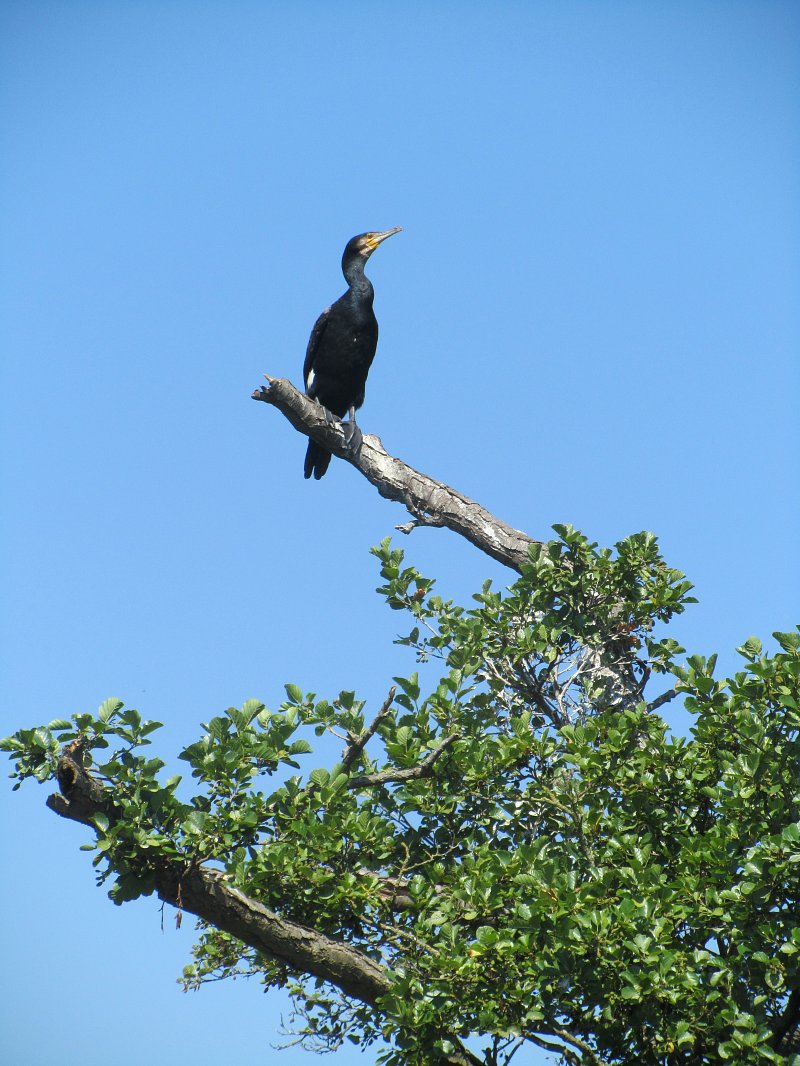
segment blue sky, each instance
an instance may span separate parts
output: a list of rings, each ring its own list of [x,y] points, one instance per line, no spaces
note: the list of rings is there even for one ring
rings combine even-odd
[[[248,398],[265,373],[299,380],[307,336],[318,313],[341,293],[340,252],[355,232],[404,226],[370,261],[382,334],[360,422],[396,454],[473,497],[510,523],[544,539],[553,522],[570,522],[604,544],[644,528],[658,533],[668,560],[695,581],[700,602],[672,628],[689,651],[720,652],[723,669],[735,669],[735,645],[797,623],[800,176],[798,7],[788,2],[287,3],[5,2],[0,9],[0,307],[3,360],[4,647],[0,733],[90,708],[111,694],[166,724],[156,751],[170,763],[210,716],[253,695],[276,706],[287,680],[325,696],[352,687],[375,704],[411,659],[391,643],[402,622],[373,595],[378,572],[367,550],[406,517],[341,462],[318,484],[302,480],[304,442],[276,412]],[[116,909],[95,886],[80,827],[58,822],[44,807],[44,789],[0,790],[7,873],[0,884],[6,983],[0,1012],[0,1059],[31,1066],[64,1061],[64,1033],[76,1031],[83,1066],[142,1062],[269,1061],[285,1001],[241,982],[183,996],[175,982],[193,941],[191,921],[177,933],[152,900]],[[444,593],[465,599],[487,575],[502,583],[512,576],[442,529],[395,537]],[[319,1060],[296,1048],[282,1056],[287,1066]],[[339,1063],[372,1061],[343,1050]]]

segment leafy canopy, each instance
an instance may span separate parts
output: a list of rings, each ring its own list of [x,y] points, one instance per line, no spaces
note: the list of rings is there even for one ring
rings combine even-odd
[[[285,702],[273,713],[254,699],[207,722],[202,737],[182,751],[196,790],[186,799],[178,775],[162,781],[163,761],[141,754],[158,726],[110,699],[96,712],[21,731],[1,742],[13,759],[16,780],[55,778],[62,745],[82,737],[91,774],[113,791],[113,815],[95,815],[94,864],[117,904],[153,891],[158,863],[215,864],[241,892],[288,918],[346,941],[386,967],[392,989],[376,1007],[251,950],[219,929],[204,926],[184,986],[247,973],[294,993],[299,1031],[312,1048],[387,1039],[386,1064],[430,1063],[465,1038],[485,1064],[506,1062],[523,1041],[559,1052],[574,1063],[783,1063],[796,1060],[776,1051],[775,1027],[797,983],[800,954],[800,633],[774,633],[779,650],[769,655],[753,637],[739,649],[743,669],[727,680],[714,677],[715,657],[689,656],[662,629],[691,599],[684,575],[665,566],[653,535],[642,532],[602,551],[571,527],[556,527],[557,539],[534,547],[519,579],[504,592],[485,584],[469,609],[444,599],[387,539],[376,550],[388,606],[411,615],[411,630],[398,641],[412,649],[425,674],[394,678],[398,693],[363,750],[357,746],[372,717],[352,691],[326,701],[288,684]],[[690,737],[674,736],[656,708],[677,695],[694,718]],[[321,766],[312,742],[325,734],[351,755]],[[609,687],[599,666],[631,679],[625,699]]]

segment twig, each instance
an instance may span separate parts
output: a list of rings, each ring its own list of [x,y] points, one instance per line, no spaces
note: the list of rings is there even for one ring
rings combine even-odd
[[[379,772],[351,777],[348,783],[348,787],[353,789],[401,782],[421,778],[431,774],[435,763],[448,747],[458,739],[461,734],[451,734],[442,741],[418,764],[409,768],[384,770]]]
[[[345,770],[349,770],[361,754],[366,745],[375,733],[383,720],[390,713],[396,691],[396,686],[392,686],[384,703],[368,728],[357,737],[352,737],[342,757],[342,763]]]
[[[679,694],[676,689],[673,687],[651,701],[647,706],[647,711],[651,712],[669,702]]]

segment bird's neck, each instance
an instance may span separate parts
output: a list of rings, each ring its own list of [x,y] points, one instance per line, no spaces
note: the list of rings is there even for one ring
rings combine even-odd
[[[374,296],[374,290],[372,284],[365,274],[363,262],[360,258],[343,265],[343,273],[350,290],[360,302],[372,303]]]

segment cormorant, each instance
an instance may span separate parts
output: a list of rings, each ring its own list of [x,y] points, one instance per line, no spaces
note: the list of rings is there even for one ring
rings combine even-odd
[[[369,232],[353,237],[346,246],[342,258],[342,270],[348,285],[348,291],[320,315],[312,330],[304,362],[303,375],[307,395],[318,402],[339,419],[349,412],[349,422],[342,425],[350,446],[357,446],[361,436],[355,421],[355,410],[361,407],[364,400],[366,379],[376,351],[378,336],[378,325],[373,310],[374,289],[364,272],[367,260],[380,243],[402,229],[397,227],[383,232]],[[332,454],[315,441],[309,440],[304,467],[304,476],[319,479],[326,473]]]

